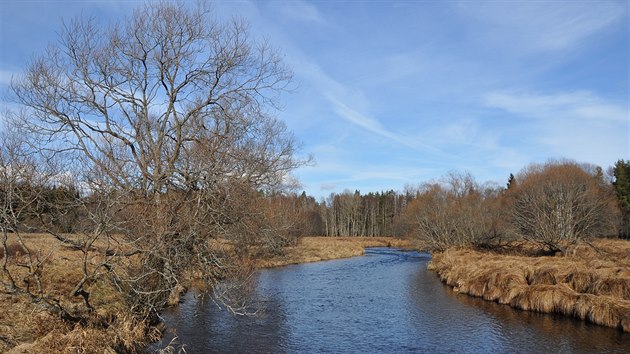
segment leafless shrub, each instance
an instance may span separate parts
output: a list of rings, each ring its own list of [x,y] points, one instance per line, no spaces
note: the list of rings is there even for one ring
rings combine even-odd
[[[405,219],[411,230],[411,235],[421,240],[429,250],[444,250],[450,247],[459,246],[479,246],[490,243],[499,236],[496,226],[495,208],[492,203],[496,193],[490,193],[489,189],[483,190],[469,174],[451,173],[443,184],[437,183],[426,184],[420,189],[415,198],[407,207],[405,213]]]
[[[510,190],[508,198],[512,198],[511,221],[517,232],[524,238],[540,245],[552,252],[560,251],[564,252],[568,246],[576,244],[580,239],[596,236],[614,234],[615,217],[618,213],[611,190],[601,178],[588,171],[588,167],[569,161],[552,161],[542,165],[530,165],[517,176],[518,186]]]

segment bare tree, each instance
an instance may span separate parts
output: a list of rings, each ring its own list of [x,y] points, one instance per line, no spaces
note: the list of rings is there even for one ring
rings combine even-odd
[[[592,166],[578,164],[571,161],[552,161],[541,165],[531,165],[524,169],[517,177],[519,185],[509,191],[509,197],[513,198],[512,205],[512,223],[521,236],[543,246],[550,252],[564,251],[569,246],[584,238],[613,234],[614,217],[618,212],[615,208],[611,189]]]
[[[19,144],[12,133],[4,130],[0,136],[0,181],[0,230],[2,234],[2,268],[3,274],[2,281],[5,289],[11,292],[15,292],[21,289],[18,284],[31,283],[36,287],[35,292],[41,292],[42,286],[38,271],[41,263],[26,245],[21,235],[22,230],[21,224],[38,202],[42,190],[36,187],[41,183],[36,182],[35,164],[32,158],[23,153],[21,144]],[[16,282],[16,277],[8,266],[12,248],[17,248],[17,252],[26,255],[23,267],[28,269],[27,274],[23,277],[22,282]],[[13,245],[9,244],[13,240]]]
[[[324,223],[324,230],[327,236],[394,236],[406,199],[392,190],[385,192],[369,193],[362,196],[359,191],[351,192],[347,190],[339,194],[332,193],[327,199],[323,201],[320,210],[321,219]]]
[[[63,186],[63,178],[60,174],[59,166],[53,158],[44,154],[33,154],[25,143],[24,136],[7,125],[0,134],[0,215],[1,265],[0,284],[4,293],[19,296],[24,296],[45,309],[60,316],[64,319],[74,321],[78,320],[60,304],[59,299],[51,293],[45,284],[47,280],[43,271],[53,254],[55,246],[43,249],[32,243],[32,239],[27,234],[49,228],[55,234],[64,227],[58,222],[63,219],[74,204],[75,195]],[[58,242],[58,246],[75,246],[75,243]]]
[[[442,183],[427,183],[419,189],[414,200],[410,202],[405,211],[405,221],[412,237],[418,238],[428,250],[442,251],[450,247],[477,246],[487,244],[495,240],[499,235],[496,225],[495,212],[493,203],[497,195],[496,189],[488,186],[481,188],[468,173],[461,173],[451,172]]]
[[[250,40],[245,22],[237,20],[227,23],[217,22],[202,4],[190,9],[182,3],[148,2],[129,18],[111,27],[99,26],[94,19],[79,18],[64,25],[58,43],[30,62],[24,75],[13,80],[11,87],[16,100],[25,110],[12,118],[37,142],[36,151],[67,154],[73,163],[69,170],[83,193],[79,200],[86,215],[81,232],[82,241],[74,245],[85,251],[85,275],[73,292],[88,299],[89,288],[95,279],[109,278],[126,297],[130,307],[138,314],[157,314],[187,275],[196,274],[211,284],[237,271],[238,265],[233,262],[234,248],[244,249],[261,234],[255,225],[260,215],[254,205],[259,191],[282,190],[291,170],[305,162],[296,158],[297,144],[285,125],[271,114],[277,107],[277,97],[290,83],[291,73],[268,43]],[[225,247],[211,240],[225,240],[237,246]],[[67,242],[63,235],[55,234],[56,239]],[[100,252],[87,262],[94,249]]]

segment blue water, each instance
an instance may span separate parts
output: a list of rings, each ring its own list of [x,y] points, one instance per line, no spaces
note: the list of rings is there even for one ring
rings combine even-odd
[[[159,347],[175,338],[176,348],[184,348],[187,353],[235,352],[254,353],[401,353],[573,353],[630,352],[630,334],[557,315],[539,314],[517,310],[506,306],[454,293],[440,282],[435,273],[425,270],[431,256],[422,253],[401,251],[385,248],[372,248],[362,257],[290,266],[260,271],[254,280],[254,288],[249,297],[250,311],[258,311],[254,316],[234,316],[208,298],[189,292],[183,304],[164,314],[169,329]]]

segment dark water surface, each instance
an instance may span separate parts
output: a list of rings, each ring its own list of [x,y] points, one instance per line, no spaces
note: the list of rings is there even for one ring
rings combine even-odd
[[[341,352],[364,353],[384,352],[391,353],[409,352],[424,353],[571,353],[630,352],[630,335],[617,330],[593,325],[561,316],[532,313],[454,293],[440,282],[435,273],[426,270],[430,255],[383,248],[372,248],[362,257],[290,266],[258,272],[252,301],[264,307],[256,316],[233,316],[210,300],[201,301],[193,294],[187,295],[184,303],[164,315],[170,329],[164,342],[168,343],[174,332],[188,353],[226,352],[300,353]]]

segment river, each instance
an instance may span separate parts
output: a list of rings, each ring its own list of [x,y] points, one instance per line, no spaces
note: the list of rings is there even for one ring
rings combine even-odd
[[[161,346],[177,336],[176,343],[183,344],[187,353],[235,352],[260,353],[314,353],[329,352],[373,353],[377,352],[456,353],[575,353],[630,352],[630,334],[557,315],[531,313],[455,293],[441,283],[435,273],[425,270],[431,255],[384,248],[369,248],[363,257],[289,266],[261,271],[256,274],[254,290],[249,301],[259,309],[255,316],[234,316],[211,301],[192,293],[187,294],[183,303],[164,314],[168,330]]]

